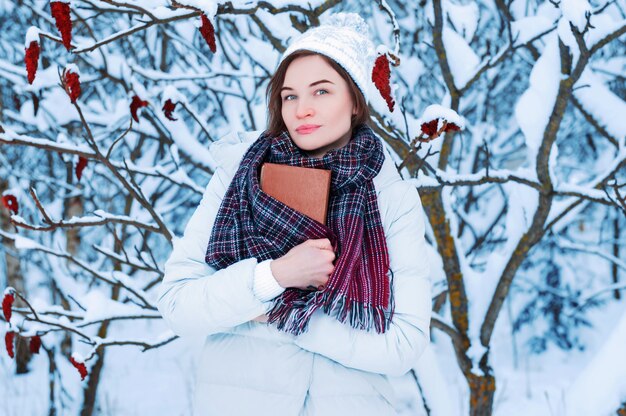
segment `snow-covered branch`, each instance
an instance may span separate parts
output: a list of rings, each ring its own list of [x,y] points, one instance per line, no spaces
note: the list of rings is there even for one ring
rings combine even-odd
[[[56,250],[43,246],[28,238],[15,234],[8,233],[0,230],[0,236],[13,241],[18,248],[40,251],[69,261],[77,266],[89,275],[112,286],[119,285],[135,296],[141,302],[142,306],[153,311],[157,309],[149,300],[149,297],[142,289],[135,287],[135,283],[127,276],[120,272],[112,271],[96,271],[91,264],[76,258],[70,254],[64,251]]]

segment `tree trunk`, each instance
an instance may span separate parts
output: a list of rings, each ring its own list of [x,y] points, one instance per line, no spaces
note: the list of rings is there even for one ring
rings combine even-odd
[[[494,394],[495,392],[495,379],[492,375],[478,376],[474,374],[470,374],[467,378],[470,386],[470,416],[489,416],[492,414]]]
[[[29,346],[29,338],[25,338],[18,335],[16,338],[16,347],[15,351],[16,363],[16,374],[25,374],[29,372],[28,365],[32,357]]]
[[[90,370],[90,372],[87,384],[83,392],[83,405],[80,416],[90,416],[94,414],[94,410],[97,394],[97,389],[99,384],[101,372],[104,365],[105,353],[105,348],[100,348],[97,353],[97,358],[95,363]],[[100,327],[98,333],[98,337],[102,338],[106,338],[110,321],[104,321]],[[117,300],[119,297],[120,290],[119,286],[114,286],[111,299]],[[119,266],[119,263],[116,268],[116,270]]]
[[[87,385],[83,392],[83,407],[81,411],[81,416],[89,416],[93,415],[96,402],[97,390],[99,384],[101,372],[104,364],[105,354],[105,350],[102,348],[97,351],[97,361],[91,369]],[[120,239],[115,233],[114,253],[121,253],[123,248],[123,242],[126,238],[125,228],[122,228],[122,234]],[[106,338],[110,321],[105,320],[101,325],[98,331],[98,337],[103,339]],[[112,287],[111,299],[115,301],[119,299],[121,286],[117,285]],[[131,197],[127,197],[124,212],[127,216],[130,213],[133,201]],[[113,268],[116,272],[122,270],[120,262],[115,262]]]
[[[96,400],[97,390],[99,384],[101,372],[104,364],[105,350],[101,349],[97,354],[97,358],[95,364],[91,367],[86,388],[84,389],[83,398],[83,404],[80,415],[83,416],[90,416],[94,414],[94,408]]]
[[[83,204],[81,196],[73,196],[65,200],[64,218],[79,217],[83,215]],[[77,256],[81,242],[80,233],[81,228],[79,227],[67,229],[66,236],[66,250],[73,256]]]
[[[14,288],[23,295],[27,296],[24,279],[19,259],[9,252],[17,253],[13,240],[2,241],[5,254],[7,285]],[[28,372],[28,365],[32,356],[28,347],[28,340],[23,338],[18,335],[16,338],[16,374],[24,374]],[[10,232],[15,232],[15,228],[10,222],[10,218],[11,212],[0,206],[0,229]],[[9,186],[8,181],[4,179],[0,179],[0,196]],[[14,307],[23,307],[27,306],[20,299],[16,297]]]
[[[57,405],[55,397],[55,388],[56,384],[55,379],[55,374],[57,369],[55,359],[55,347],[51,345],[51,348],[47,349],[42,345],[42,350],[46,352],[49,362],[49,368],[48,366],[49,376],[48,378],[49,382],[49,405],[48,416],[57,416]]]
[[[616,210],[617,212],[614,219],[613,224],[613,257],[620,259],[619,244],[620,229],[619,225],[620,215],[620,211]],[[617,284],[619,281],[619,270],[616,263],[614,261],[612,264],[612,279],[614,284]],[[619,289],[615,289],[614,294],[614,298],[619,301],[621,297]]]

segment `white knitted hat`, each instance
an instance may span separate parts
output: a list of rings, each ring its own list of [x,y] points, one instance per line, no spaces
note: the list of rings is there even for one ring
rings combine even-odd
[[[311,28],[292,41],[282,56],[278,65],[293,52],[300,50],[308,50],[322,54],[334,61],[346,70],[362,93],[366,101],[369,102],[369,86],[371,82],[371,76],[375,52],[375,48],[369,37],[369,28],[366,22],[356,13],[346,13],[340,12],[322,19],[320,26]]]

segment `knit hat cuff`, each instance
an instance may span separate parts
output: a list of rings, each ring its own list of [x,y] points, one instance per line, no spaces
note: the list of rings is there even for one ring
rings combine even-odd
[[[288,49],[285,55],[285,57],[299,50],[307,50],[321,54],[331,59],[346,71],[364,96],[366,103],[369,103],[369,86],[367,78],[367,74],[363,73],[362,69],[358,68],[349,61],[344,58],[345,52],[338,49],[327,43],[320,48],[319,43],[315,41],[309,42],[304,41],[299,43],[294,49]]]
[[[341,66],[348,73],[363,95],[366,102],[369,102],[369,95],[373,64],[375,57],[375,48],[369,37],[367,24],[362,17],[355,13],[345,13],[341,12],[328,17],[323,20],[321,25],[310,29],[296,38],[286,50],[280,60],[282,61],[292,53],[298,50],[309,50],[325,56],[331,59]]]

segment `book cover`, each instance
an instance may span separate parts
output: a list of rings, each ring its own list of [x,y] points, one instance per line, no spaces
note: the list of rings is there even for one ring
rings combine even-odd
[[[326,225],[326,220],[331,179],[331,170],[300,167],[266,162],[261,166],[260,181],[261,190],[286,205]]]

